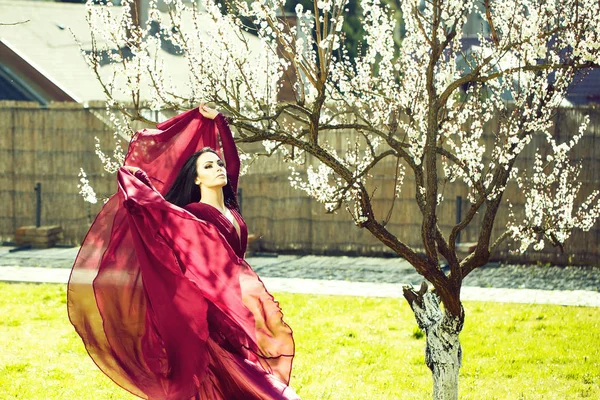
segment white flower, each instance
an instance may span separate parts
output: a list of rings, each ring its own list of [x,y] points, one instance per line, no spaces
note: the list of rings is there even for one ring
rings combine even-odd
[[[90,186],[89,181],[86,174],[81,167],[78,175],[80,178],[80,183],[77,185],[80,190],[80,194],[84,199],[84,201],[94,204],[97,204],[97,199],[96,194],[92,187]]]
[[[520,251],[543,248],[549,241],[564,242],[574,229],[591,229],[600,216],[600,192],[587,190],[584,197],[579,175],[584,166],[571,163],[570,156],[586,134],[589,118],[583,116],[567,140],[554,138],[554,116],[575,76],[571,68],[544,69],[537,66],[556,64],[573,54],[578,62],[600,61],[600,4],[595,0],[494,2],[489,13],[476,0],[435,2],[399,1],[405,34],[397,46],[398,22],[390,7],[380,0],[361,0],[364,47],[353,60],[341,40],[348,1],[316,0],[317,11],[296,4],[296,25],[288,32],[278,15],[279,2],[231,0],[238,13],[225,13],[212,1],[202,2],[203,10],[184,0],[168,0],[169,13],[162,12],[155,1],[151,1],[149,15],[161,25],[160,33],[151,35],[149,28],[136,27],[131,17],[132,0],[123,0],[123,7],[88,4],[88,19],[94,40],[84,50],[86,61],[94,68],[109,95],[106,123],[115,131],[115,143],[132,136],[132,122],[114,110],[128,110],[143,99],[152,110],[181,109],[205,100],[225,105],[249,125],[245,135],[259,134],[266,152],[291,164],[289,184],[321,202],[329,212],[344,206],[358,225],[382,215],[365,215],[363,195],[377,187],[373,203],[388,201],[380,193],[398,197],[401,189],[414,191],[410,197],[426,202],[426,184],[418,182],[415,175],[427,176],[423,162],[434,151],[439,175],[437,205],[458,189],[474,204],[480,199],[491,203],[508,194],[507,187],[518,186],[524,200],[522,211],[513,209],[507,229]],[[311,128],[307,115],[319,105],[319,125],[366,124],[369,129],[320,130],[317,143],[322,161],[290,145],[299,141],[314,149],[308,138]],[[451,27],[462,33],[470,12],[484,22],[490,17],[498,35],[493,39],[483,30],[488,24],[474,27],[480,44],[464,50],[461,34],[448,37]],[[106,171],[114,171],[124,162],[123,146],[97,142],[96,151]],[[276,122],[267,118],[280,111],[279,92],[287,76],[295,76],[290,86],[302,107],[281,112]],[[433,65],[431,41],[435,34],[438,43],[448,42]],[[391,150],[402,154],[390,156],[372,168],[376,156]],[[258,36],[249,35],[244,29],[246,19],[258,27]],[[177,58],[163,51],[165,43],[182,50]],[[477,72],[469,84],[455,85],[456,81]],[[524,153],[536,155],[525,166]],[[442,19],[436,32],[430,21]],[[111,61],[109,66],[99,66],[106,57]],[[317,101],[322,93],[326,97],[321,107]],[[132,55],[118,52],[127,46]],[[182,64],[177,68],[169,68],[174,61]],[[318,23],[322,37],[315,37]],[[564,13],[576,7],[578,13]],[[497,176],[509,176],[505,183]],[[440,190],[446,184],[454,188]]]

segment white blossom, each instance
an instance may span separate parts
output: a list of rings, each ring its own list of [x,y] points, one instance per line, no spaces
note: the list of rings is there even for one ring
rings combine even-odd
[[[78,175],[80,179],[80,183],[77,185],[80,190],[80,194],[84,199],[84,201],[94,204],[98,203],[97,202],[97,197],[95,192],[90,185],[89,181],[85,172],[81,167]]]
[[[213,0],[200,0],[200,7],[182,0],[166,0],[167,13],[151,0],[148,24],[136,27],[130,16],[131,0],[123,0],[123,7],[88,4],[88,21],[92,29],[92,49],[83,53],[109,96],[107,121],[114,127],[116,142],[132,136],[131,122],[114,110],[128,111],[132,106],[157,110],[190,108],[201,101],[216,102],[245,122],[249,137],[257,131],[267,154],[281,156],[290,166],[289,184],[321,202],[329,212],[345,207],[359,226],[374,217],[363,208],[378,162],[395,161],[394,195],[399,197],[407,175],[426,174],[425,156],[435,153],[439,181],[464,186],[470,203],[499,201],[509,185],[515,184],[527,195],[523,211],[511,208],[511,221],[507,228],[520,250],[564,243],[574,229],[589,230],[598,221],[600,195],[596,189],[584,198],[578,178],[582,166],[571,162],[569,156],[586,131],[589,120],[583,119],[578,132],[570,132],[570,140],[558,142],[554,139],[554,116],[576,75],[574,66],[600,62],[600,4],[595,0],[550,1],[532,0],[493,2],[487,11],[483,2],[453,0],[441,2],[401,1],[400,6],[405,34],[400,43],[393,40],[400,24],[387,4],[379,0],[361,0],[364,45],[360,54],[352,60],[343,42],[343,27],[348,0],[317,0],[314,7],[295,6],[296,26],[288,26],[279,16],[278,0],[230,1],[236,12],[223,13]],[[119,143],[113,152],[103,143],[95,148],[107,171],[115,171],[123,161],[124,153]],[[475,34],[480,43],[465,50],[461,35],[470,13],[484,21]],[[443,200],[442,192],[414,179],[414,196],[420,202],[435,201],[436,208]],[[289,74],[296,77],[292,84],[295,107],[282,112],[277,93]],[[546,147],[538,149],[533,165],[514,167],[537,134],[546,138]],[[184,77],[172,75],[171,64],[183,65]],[[249,34],[241,16],[257,28],[256,37]],[[181,53],[177,57],[162,50],[167,44]],[[244,156],[244,172],[256,155]],[[355,129],[333,129],[341,124],[362,126]],[[320,135],[313,144],[309,137],[315,130]],[[341,139],[329,144],[331,131]],[[317,119],[307,116],[317,107]],[[316,104],[320,94],[326,99],[321,105]],[[99,66],[104,56],[110,65]],[[484,135],[493,131],[492,141]],[[279,120],[270,118],[279,111]]]
[[[582,184],[578,178],[582,168],[581,163],[573,163],[569,158],[569,153],[583,135],[590,120],[586,117],[583,121],[578,132],[570,141],[558,145],[551,136],[546,136],[551,145],[552,153],[543,158],[538,149],[533,167],[530,174],[524,174],[516,178],[517,185],[525,195],[524,219],[516,218],[514,212],[511,212],[511,220],[508,227],[514,240],[521,243],[518,251],[523,252],[534,243],[534,250],[541,250],[546,242],[553,244],[563,244],[570,236],[574,229],[590,230],[594,223],[600,216],[600,190],[594,190],[577,207],[576,203],[580,196]]]

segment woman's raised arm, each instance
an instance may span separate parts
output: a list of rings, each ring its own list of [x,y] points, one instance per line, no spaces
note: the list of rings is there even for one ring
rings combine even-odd
[[[225,161],[228,178],[234,193],[237,199],[237,192],[240,168],[240,161],[237,149],[232,134],[225,116],[221,113],[213,109],[206,106],[203,102],[198,108],[201,115],[214,120],[220,135],[224,161]]]
[[[234,193],[237,198],[237,191],[240,168],[240,160],[233,136],[226,119],[222,113],[220,113],[214,118],[220,135],[224,160],[226,164],[227,175]]]

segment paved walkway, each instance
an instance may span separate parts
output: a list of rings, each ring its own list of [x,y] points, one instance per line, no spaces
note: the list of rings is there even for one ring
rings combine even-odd
[[[247,260],[258,272],[268,289],[273,292],[282,292],[398,298],[402,296],[402,285],[407,284],[417,285],[421,280],[406,261],[392,258],[343,257],[295,256],[279,256],[277,257],[251,257]],[[67,283],[69,276],[70,268],[77,253],[77,248],[60,249],[30,250],[9,253],[10,247],[0,247],[0,281],[51,283]],[[552,304],[574,306],[600,307],[600,292],[589,290],[555,290],[500,288],[496,287],[486,288],[465,285],[462,290],[462,299],[466,301],[484,301],[533,304]],[[335,279],[338,275],[333,272],[330,278],[312,279],[304,277],[294,277],[294,273],[301,269],[304,264],[322,272],[325,267],[333,271],[343,270],[352,275],[371,276],[367,272],[374,269],[385,274],[394,273],[407,278],[402,282],[388,283]]]

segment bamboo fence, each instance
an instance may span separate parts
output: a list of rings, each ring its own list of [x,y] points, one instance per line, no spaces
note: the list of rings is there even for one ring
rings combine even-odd
[[[72,103],[59,103],[43,108],[36,103],[2,101],[0,108],[0,239],[13,242],[17,227],[35,224],[36,205],[34,186],[39,182],[42,186],[42,225],[62,225],[64,244],[79,245],[102,204],[102,199],[111,195],[117,189],[114,175],[105,172],[94,151],[97,137],[104,149],[110,149],[114,142],[113,131],[99,117],[105,112],[101,104],[87,107]],[[290,186],[288,167],[279,155],[269,158],[259,158],[241,179],[243,214],[251,233],[263,235],[257,246],[264,251],[311,254],[335,254],[375,256],[394,254],[364,229],[357,228],[344,208],[333,214],[326,214],[324,206]],[[414,201],[415,185],[408,170],[399,198],[393,202],[395,162],[391,159],[383,162],[374,170],[369,189],[374,192],[373,205],[377,218],[383,220],[394,205],[388,227],[400,240],[417,249],[421,248],[420,213]],[[577,129],[584,114],[589,115],[591,123],[575,154],[575,161],[581,160],[585,166],[580,177],[584,194],[600,188],[600,109],[591,107],[583,109],[562,109],[557,112],[554,134],[559,141],[566,141]],[[548,246],[540,251],[529,251],[522,255],[511,254],[510,241],[500,249],[495,258],[517,262],[567,264],[597,264],[600,257],[600,222],[588,232],[575,232],[566,243],[564,252]],[[455,223],[458,196],[462,197],[461,209],[464,216],[469,206],[466,188],[460,185],[440,182],[444,200],[439,208],[439,226],[447,234]],[[85,203],[78,189],[80,167],[84,169],[99,198],[99,204]],[[523,152],[517,165],[521,169],[526,165],[531,166],[536,148],[543,148],[543,138],[537,135]],[[320,136],[341,152],[347,145],[348,132],[331,132]],[[481,212],[461,235],[461,242],[475,242],[479,233]],[[494,238],[502,233],[508,221],[508,204],[504,201],[494,226]],[[515,210],[522,210],[524,195],[513,185],[506,189],[505,198],[510,198]],[[249,153],[262,150],[261,144],[242,144],[240,149]],[[489,146],[494,139],[492,122],[484,139]],[[306,165],[317,164],[308,156]]]

